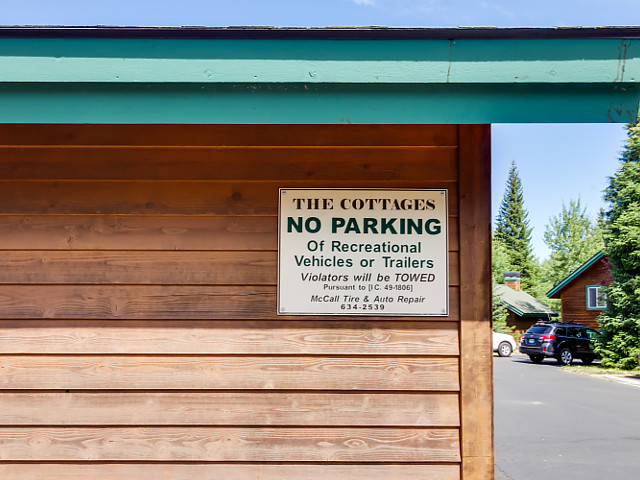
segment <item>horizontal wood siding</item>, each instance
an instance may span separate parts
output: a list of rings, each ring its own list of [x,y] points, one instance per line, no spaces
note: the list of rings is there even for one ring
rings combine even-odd
[[[165,252],[91,251],[0,251],[0,284],[58,284],[63,283],[97,285],[107,284],[156,285],[178,284],[183,285],[244,285],[249,277],[254,285],[277,285],[277,251]],[[451,252],[449,261],[452,271],[449,277],[450,285],[457,286],[459,281],[458,252]]]
[[[5,125],[0,127],[0,416],[0,477],[19,480],[100,478],[143,479],[342,479],[459,480],[463,463],[461,437],[460,307],[461,303],[460,242],[458,233],[459,133],[457,126],[408,126]],[[449,192],[449,317],[276,316],[278,188],[446,188]]]
[[[90,250],[162,251],[167,252],[184,251],[277,250],[277,224],[272,217],[243,216],[228,216],[224,217],[206,216],[186,217],[182,216],[124,215],[74,215],[65,216],[43,215],[21,215],[3,216],[0,225],[0,235],[2,239],[0,250]],[[449,217],[449,251],[455,252],[459,251],[457,217]],[[452,267],[450,277],[458,274]],[[456,194],[450,188],[449,195]]]
[[[31,425],[47,426],[74,425],[79,426],[90,425],[99,417],[101,425],[139,425],[162,426],[179,425],[198,426],[202,425],[247,426],[265,425],[272,426],[352,426],[356,415],[362,424],[379,427],[455,427],[459,426],[458,393],[396,393],[328,393],[291,391],[257,392],[196,392],[190,391],[168,392],[108,392],[98,390],[89,392],[11,392],[3,393],[0,414],[0,424],[8,426]],[[54,418],[51,411],[58,412]],[[122,415],[125,408],[128,415]]]
[[[605,260],[601,259],[592,265],[565,288],[561,292],[561,313],[563,321],[583,324],[598,329],[600,328],[597,319],[603,310],[587,310],[587,296],[586,287],[596,285],[609,285],[611,281],[610,267],[607,265]]]
[[[0,465],[0,477],[15,480],[83,480],[99,478],[133,479],[144,480],[168,479],[175,480],[218,480],[223,479],[246,480],[321,480],[332,479],[369,480],[377,478],[386,479],[419,480],[458,480],[460,476],[460,467],[454,464],[333,464],[267,464],[222,464],[218,463],[198,464],[173,464],[169,463],[155,464],[151,463],[139,464],[105,463],[91,461],[78,464],[63,464],[47,463],[39,464],[14,462]]]
[[[273,318],[276,304],[276,286],[182,286],[106,285],[96,286],[74,285],[0,285],[0,306],[6,319],[50,318],[55,319],[81,319],[85,318],[108,319],[214,319],[224,318],[269,320]],[[459,308],[455,305],[459,299],[459,289],[453,285],[449,290],[450,303],[449,319],[459,320]],[[309,319],[331,318],[308,316]],[[432,321],[437,321],[443,317],[436,317]],[[290,316],[291,320],[301,318]],[[223,317],[219,312],[226,312]]]
[[[281,177],[285,171],[288,181],[314,181],[347,178],[371,181],[405,180],[409,178],[429,178],[433,180],[448,180],[456,176],[456,147],[390,147],[386,146],[360,147],[263,147],[244,146],[198,147],[175,146],[153,147],[108,146],[20,147],[5,146],[0,152],[0,177],[9,180],[38,180],[151,181],[155,180],[198,181],[270,181]]]
[[[286,316],[267,322],[261,320],[144,320],[136,321],[122,320],[115,322],[108,320],[0,320],[0,354],[26,354],[36,351],[53,355],[74,354],[87,355],[94,354],[109,355],[114,354],[241,355],[268,355],[276,352],[282,355],[383,355],[455,356],[459,354],[459,338],[456,322],[385,321],[359,318],[355,320],[341,317],[339,321],[325,317],[320,321],[302,320],[287,320]]]
[[[446,462],[459,461],[458,429],[442,428],[401,429],[364,427],[352,428],[318,427],[314,428],[216,427],[183,427],[32,427],[26,428],[0,427],[0,449],[4,451],[3,460],[81,461],[85,460],[110,461],[140,461],[275,462]]]
[[[155,181],[94,181],[35,181],[15,180],[11,181],[0,181],[0,204],[4,213],[14,215],[134,215],[207,216],[270,216],[275,223],[278,207],[278,190],[284,182],[196,181],[175,181],[171,180]],[[331,186],[337,188],[362,188],[389,187],[394,182],[370,181],[303,182],[284,181],[288,188],[317,188]],[[415,181],[395,182],[398,188],[448,188],[446,183],[437,181],[423,182]],[[449,197],[449,216],[457,216],[457,204]],[[29,192],[29,197],[23,197],[25,192]]]
[[[459,390],[458,367],[456,358],[423,358],[317,357],[261,356],[257,357],[159,356],[47,356],[32,357],[26,364],[23,357],[0,357],[0,367],[3,373],[0,385],[7,389],[72,389],[76,390],[95,389],[201,389],[252,390],[256,389],[277,390],[412,390],[416,391]]]

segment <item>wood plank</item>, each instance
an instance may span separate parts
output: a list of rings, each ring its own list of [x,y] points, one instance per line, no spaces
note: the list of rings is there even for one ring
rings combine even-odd
[[[463,457],[462,478],[466,480],[481,478],[493,478],[494,473],[493,416],[493,381],[491,343],[491,270],[490,153],[491,149],[490,125],[460,125],[460,245],[461,293],[460,297],[461,335],[461,383],[462,453]]]
[[[458,355],[458,324],[454,322],[387,322],[373,321],[368,318],[358,321],[332,319],[324,321],[269,321],[267,325],[262,321],[125,321],[88,321],[82,320],[0,321],[0,354],[122,354],[234,354],[257,355],[277,354],[336,355]]]
[[[331,180],[335,179],[380,180],[398,180],[412,178],[455,179],[457,152],[455,147],[428,147],[423,146],[401,147],[225,147],[158,147],[154,146],[136,147],[127,146],[95,147],[86,146],[36,147],[0,147],[0,178],[10,180],[206,180],[261,181],[282,178],[284,174],[288,180]]]
[[[270,390],[386,390],[431,391],[458,391],[458,358],[408,357],[295,357],[287,356],[265,357],[122,356],[48,356],[0,356],[0,386],[5,389],[72,390],[84,389],[89,390],[120,389],[138,390],[161,389],[197,389],[224,390],[237,389]]]
[[[223,250],[277,250],[277,217],[213,217],[129,215],[74,215],[64,216],[36,215],[29,216],[15,215],[0,216],[0,250],[146,250],[198,251]],[[457,217],[450,217],[448,227],[449,251],[459,250]],[[455,273],[454,268],[450,268],[450,277]]]
[[[557,297],[561,299],[561,308],[563,321],[584,324],[596,329],[601,328],[597,320],[602,311],[600,310],[587,310],[587,286],[600,285],[609,285],[611,282],[611,267],[605,264],[602,259],[590,267],[577,278],[567,285],[564,288]]]
[[[84,284],[133,284],[156,285],[170,284],[189,285],[277,285],[277,252],[261,252],[257,251],[241,252],[147,252],[143,251],[135,252],[121,251],[113,252],[91,251],[0,251],[0,284],[61,284],[65,283]],[[449,257],[450,285],[459,284],[458,267],[458,252],[451,252]]]
[[[263,182],[147,181],[0,181],[0,215],[203,215],[210,216],[227,215],[277,216],[278,210],[279,188],[379,188],[449,188],[449,201],[448,212],[451,217],[457,217],[457,202],[451,198],[458,192],[453,183],[445,183],[425,177],[429,180],[400,182],[355,180],[349,181],[300,182],[284,179],[279,181]]]
[[[249,125],[182,125],[160,124],[151,125],[29,124],[2,124],[0,128],[0,145],[203,145],[299,145],[429,145],[458,146],[458,130],[456,125]]]
[[[277,285],[277,252],[172,252],[129,252],[123,251],[111,252],[89,251],[0,251],[0,284],[18,284],[22,283],[55,284],[69,283],[82,284],[138,284],[157,285],[170,284],[193,285],[214,285],[218,284],[237,285],[249,284],[258,285]]]
[[[77,318],[146,319],[161,318],[165,319],[180,318],[188,319],[209,318],[272,318],[276,316],[276,296],[275,287],[260,286],[256,287],[216,287],[134,286],[39,286],[25,285],[23,286],[0,286],[0,317],[5,319],[16,318]]]
[[[226,462],[230,461],[279,462],[285,461],[338,462],[454,462],[460,461],[458,430],[450,428],[435,429],[421,428],[294,428],[174,427],[148,427],[64,428],[44,427],[38,428],[0,427],[0,450],[3,460],[42,461],[135,461]]]
[[[395,394],[360,394],[280,392],[276,393],[246,392],[222,393],[202,392],[138,393],[102,392],[80,393],[49,392],[17,393],[5,392],[0,395],[0,425],[8,426],[27,425],[49,426],[78,425],[154,426],[158,425],[226,426],[363,426],[452,427],[459,426],[458,393]]]
[[[277,217],[250,217],[170,216],[70,215],[66,216],[44,215],[22,216],[0,216],[0,250],[145,250],[199,251],[220,250],[277,250]]]
[[[81,285],[0,285],[0,319],[37,319],[41,318],[64,319],[180,319],[188,320],[207,319],[276,319],[276,286],[165,286],[111,285],[105,286]],[[459,317],[459,287],[449,287],[449,317],[420,317],[426,320],[445,321],[457,321]],[[334,320],[335,316],[287,316],[287,320],[316,319]]]
[[[0,465],[0,477],[15,480],[82,480],[102,478],[112,478],[120,480],[157,480],[161,479],[182,480],[219,480],[223,479],[244,480],[322,480],[343,478],[353,480],[397,479],[408,480],[459,480],[460,468],[457,464],[341,464],[287,464],[283,465],[269,464],[147,464],[88,463],[80,464],[58,464],[10,463]]]

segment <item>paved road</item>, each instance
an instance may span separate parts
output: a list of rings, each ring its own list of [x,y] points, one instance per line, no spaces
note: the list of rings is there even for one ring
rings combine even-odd
[[[605,379],[580,375],[563,371],[551,359],[537,365],[530,363],[527,356],[515,354],[506,358],[494,357],[496,480],[543,480],[547,479],[574,480],[636,480],[640,479],[640,387],[613,382]]]

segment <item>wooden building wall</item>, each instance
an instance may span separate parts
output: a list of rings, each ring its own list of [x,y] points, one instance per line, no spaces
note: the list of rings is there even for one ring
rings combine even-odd
[[[489,240],[489,139],[487,126],[191,126],[3,125],[0,134],[0,477],[18,480],[102,478],[137,479],[351,479],[440,480],[492,478],[492,453]],[[449,188],[450,317],[280,317],[276,316],[277,209],[278,187]]]
[[[600,259],[591,266],[560,292],[561,304],[561,313],[563,321],[583,324],[598,329],[600,328],[596,318],[602,313],[602,310],[587,310],[586,286],[591,285],[609,285],[611,281],[610,266],[608,266],[605,259]]]
[[[507,325],[515,328],[515,332],[522,334],[526,332],[529,328],[539,320],[546,321],[549,319],[546,317],[535,318],[533,317],[522,317],[517,315],[513,312],[509,311],[506,321]]]

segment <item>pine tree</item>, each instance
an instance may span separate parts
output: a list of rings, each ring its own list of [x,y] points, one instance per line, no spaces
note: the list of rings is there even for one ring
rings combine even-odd
[[[524,290],[531,290],[536,284],[539,272],[539,267],[533,255],[531,244],[531,234],[532,230],[529,225],[528,214],[524,207],[524,198],[522,186],[515,163],[513,161],[507,181],[505,192],[496,221],[496,228],[494,234],[494,239],[504,245],[509,255],[509,264],[522,275],[522,284]]]
[[[597,221],[592,221],[586,213],[586,207],[582,207],[580,199],[576,201],[570,200],[568,207],[563,204],[561,213],[550,218],[544,234],[544,241],[551,251],[550,259],[544,264],[545,274],[545,280],[550,284],[550,288],[556,285],[582,264],[603,248],[602,230]]]
[[[495,233],[492,243],[492,271],[493,283],[496,284],[504,283],[504,272],[513,271],[515,267],[509,262],[511,261],[509,253],[505,245],[501,241],[495,238]]]
[[[502,302],[501,297],[498,293],[497,295],[495,285],[493,289],[492,306],[492,325],[493,331],[500,333],[506,333],[511,334],[515,328],[507,325],[508,310]]]
[[[611,205],[611,210],[607,212],[606,228],[604,233],[605,243],[604,253],[612,268],[612,283],[607,289],[607,308],[598,319],[604,333],[602,341],[596,349],[602,358],[602,365],[628,369],[638,367],[638,353],[640,349],[640,124],[628,126],[629,137],[621,159],[620,168],[610,180],[609,186],[605,191],[605,198]]]

